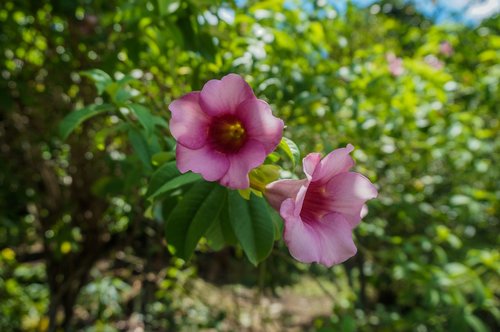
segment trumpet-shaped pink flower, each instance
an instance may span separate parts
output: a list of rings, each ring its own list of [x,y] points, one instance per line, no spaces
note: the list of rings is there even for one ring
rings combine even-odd
[[[284,239],[292,256],[301,262],[308,263],[316,262],[328,266],[341,263],[354,255],[357,250],[352,238],[352,230],[360,221],[366,212],[365,201],[374,198],[379,194],[373,184],[361,174],[349,171],[355,164],[349,154],[354,148],[350,143],[347,147],[335,150],[322,159],[320,154],[312,153],[306,156],[303,161],[303,167],[307,178],[302,180],[279,180],[267,185],[266,197],[271,205],[279,211],[285,222]]]
[[[440,43],[439,48],[440,53],[448,57],[452,55],[453,55],[454,51],[453,46],[447,41],[445,41]]]
[[[404,72],[403,60],[401,58],[397,57],[392,53],[388,53],[386,56],[386,60],[388,61],[389,66],[389,70],[392,75],[396,77],[401,76]]]
[[[437,70],[439,70],[443,69],[444,65],[444,63],[435,56],[433,55],[427,55],[424,59],[425,62],[432,67]]]
[[[205,84],[201,91],[192,92],[172,102],[169,106],[172,116],[170,123],[170,129],[172,134],[177,141],[176,157],[179,170],[184,173],[190,170],[201,174],[203,178],[209,181],[217,181],[223,185],[235,189],[244,189],[249,187],[249,181],[248,174],[250,170],[262,164],[268,154],[272,152],[281,140],[284,124],[282,120],[274,117],[268,104],[264,101],[256,98],[250,86],[239,75],[230,74],[219,80],[211,80]]]

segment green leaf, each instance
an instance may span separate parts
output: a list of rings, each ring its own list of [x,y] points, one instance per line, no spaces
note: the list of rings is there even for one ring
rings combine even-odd
[[[134,80],[133,76],[127,75],[115,82],[112,81],[107,83],[105,87],[105,91],[111,98],[115,104],[124,104],[128,100],[134,97],[133,89],[127,84]]]
[[[175,160],[164,164],[157,169],[152,175],[149,184],[146,196],[149,196],[156,192],[157,190],[167,182],[180,175],[181,175],[176,166]]]
[[[345,315],[344,317],[343,315],[341,322],[341,327],[342,325],[341,331],[350,332],[355,332],[356,330],[356,322],[355,318],[349,315]]]
[[[277,211],[273,209],[269,209],[270,215],[271,215],[271,219],[273,222],[274,227],[275,231],[274,233],[275,235],[275,241],[280,240],[282,236],[284,229],[284,223],[280,215]]]
[[[197,181],[201,179],[200,175],[193,173],[186,173],[181,175],[176,166],[175,160],[164,164],[155,171],[152,176],[150,182],[146,196],[149,199],[153,199],[158,196],[165,193],[178,188],[184,185]]]
[[[147,198],[153,199],[159,196],[168,192],[179,188],[185,185],[198,181],[202,179],[200,175],[193,173],[187,173],[179,176],[171,180],[166,183],[150,196]]]
[[[227,190],[223,187],[215,183],[209,182],[200,182],[191,188],[173,210],[166,224],[166,235],[167,243],[175,248],[177,256],[187,260],[191,257],[200,239],[217,219],[227,197]]]
[[[80,72],[81,75],[90,78],[94,83],[97,89],[99,95],[103,95],[102,94],[106,89],[109,85],[113,83],[113,79],[105,72],[99,69],[91,69],[93,70],[89,70]]]
[[[270,162],[268,163],[275,163],[279,161],[280,159],[280,155],[276,152],[273,152],[270,154],[265,158]]]
[[[86,120],[94,116],[108,111],[114,108],[108,104],[96,105],[94,104],[89,106],[72,112],[67,115],[62,121],[59,126],[59,132],[63,140],[67,139],[68,136],[82,123]]]
[[[155,121],[156,121],[151,112],[149,109],[139,104],[130,104],[128,107],[135,116],[139,122],[144,128],[146,130],[146,134],[149,136],[154,133]]]
[[[128,135],[130,142],[135,152],[145,168],[148,171],[152,169],[151,164],[151,155],[147,141],[140,131],[133,129],[129,129]]]
[[[116,84],[114,82],[110,87],[113,86],[114,87],[112,88],[108,88],[107,90],[110,95],[111,96],[113,101],[117,104],[122,104],[133,97],[133,95],[127,88],[127,87],[117,84],[117,86],[112,85]]]
[[[267,207],[265,200],[254,195],[251,195],[249,200],[244,200],[236,190],[229,193],[229,217],[233,230],[245,253],[252,264],[256,265],[267,257],[271,252],[274,242],[274,232],[275,228]]]
[[[279,178],[280,167],[275,165],[262,165],[250,171],[249,176],[251,187],[261,192],[265,192],[265,186]]]
[[[219,217],[220,221],[221,230],[223,234],[225,242],[228,245],[232,245],[234,246],[238,244],[238,240],[232,226],[229,214],[228,201],[226,201],[226,205],[221,212]]]
[[[476,302],[478,306],[482,306],[484,304],[486,297],[485,297],[487,290],[487,288],[483,283],[480,278],[476,278],[472,281],[473,289],[474,287],[474,292],[475,302]]]
[[[118,195],[123,194],[124,188],[124,184],[122,179],[115,177],[108,176],[104,176],[93,183],[91,187],[91,190],[94,195],[101,197],[105,197],[113,195]]]
[[[161,206],[161,215],[159,219],[163,221],[167,221],[169,217],[176,206],[180,199],[180,197],[178,196],[172,196],[167,199],[162,200],[164,201],[159,202]]]
[[[468,314],[465,314],[465,320],[471,329],[476,332],[488,332],[490,331],[488,327],[476,316],[470,313],[466,313]]]
[[[220,219],[218,219],[210,226],[205,235],[206,238],[209,246],[214,250],[217,251],[221,250],[226,244],[224,237],[224,233],[223,235],[221,227]]]
[[[207,239],[209,245],[216,251],[222,249],[226,245],[237,245],[238,241],[230,223],[227,203],[226,199],[225,204],[220,213],[217,221],[213,223],[206,233],[205,236]]]
[[[160,16],[163,16],[171,14],[175,12],[180,6],[180,1],[168,0],[158,0],[158,9]]]
[[[159,116],[153,116],[153,120],[155,125],[168,129],[169,128],[168,125],[167,121],[163,118]]]
[[[163,151],[161,152],[155,153],[152,157],[152,164],[155,166],[159,166],[164,164],[174,159],[175,157],[175,152],[171,151]]]
[[[279,145],[279,146],[286,154],[290,159],[291,160],[294,167],[296,165],[300,158],[300,151],[297,145],[291,140],[285,137],[283,137]]]

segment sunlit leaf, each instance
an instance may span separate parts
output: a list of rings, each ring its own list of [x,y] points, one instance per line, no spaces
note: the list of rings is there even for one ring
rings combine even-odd
[[[152,157],[152,164],[155,166],[159,166],[164,164],[169,161],[173,160],[175,157],[175,152],[171,151],[166,151],[168,152],[161,152],[155,153]]]
[[[92,70],[82,71],[80,74],[83,76],[90,78],[94,83],[97,89],[99,95],[101,95],[106,89],[109,85],[113,83],[113,79],[105,72],[99,69],[90,69]]]
[[[67,115],[62,121],[59,126],[59,133],[64,141],[71,133],[74,130],[82,123],[86,120],[92,117],[105,112],[112,110],[114,107],[108,104],[96,105],[94,104],[89,106],[72,112]]]
[[[295,166],[299,160],[300,158],[300,151],[297,145],[291,140],[285,137],[283,137],[279,145],[279,146],[286,154],[290,159],[292,162],[293,166]]]

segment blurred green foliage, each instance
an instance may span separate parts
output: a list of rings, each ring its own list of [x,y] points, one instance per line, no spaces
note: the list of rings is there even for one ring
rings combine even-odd
[[[436,25],[399,1],[386,1],[365,10],[349,5],[344,15],[320,0],[308,11],[280,0],[248,1],[238,7],[231,1],[116,0],[100,1],[7,1],[0,8],[0,151],[0,327],[1,331],[73,329],[104,331],[125,330],[137,325],[149,330],[223,329],[226,313],[185,303],[197,274],[219,283],[240,283],[273,291],[286,284],[299,283],[305,275],[332,281],[337,295],[330,315],[313,320],[304,329],[327,331],[494,331],[500,329],[500,254],[499,250],[500,154],[499,88],[500,70],[500,17],[496,15],[473,28],[456,24]],[[181,195],[167,191],[154,205],[145,198],[153,171],[172,160],[174,143],[168,131],[168,104],[176,98],[230,72],[240,73],[287,124],[285,135],[297,143],[301,151],[328,151],[352,142],[359,170],[379,186],[380,197],[369,204],[369,214],[355,231],[359,254],[347,263],[330,270],[291,262],[281,241],[276,244],[266,262],[255,269],[244,261],[240,248],[213,253],[214,236],[201,241],[190,264],[170,256],[164,241],[164,223]],[[404,74],[392,76],[386,56],[390,53],[402,58]],[[452,55],[440,54],[440,43],[449,41],[454,50]],[[220,227],[225,243],[234,243],[234,236]],[[432,66],[429,56],[436,58],[443,66]]]

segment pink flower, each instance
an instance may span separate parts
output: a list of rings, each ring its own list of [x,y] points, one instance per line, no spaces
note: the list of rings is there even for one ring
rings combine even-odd
[[[440,60],[435,56],[431,54],[432,55],[427,55],[424,59],[425,62],[432,67],[437,70],[439,70],[443,69],[444,65],[442,61]]]
[[[365,201],[377,197],[378,193],[373,184],[361,174],[348,171],[354,166],[354,162],[350,155],[354,148],[350,143],[346,148],[341,148],[333,151],[321,160],[321,155],[317,153],[312,153],[306,156],[303,161],[303,167],[307,178],[302,180],[280,180],[267,185],[266,197],[271,205],[279,211],[285,222],[284,239],[292,256],[301,262],[308,263],[316,262],[329,267],[343,262],[354,255],[357,250],[352,238],[352,230],[360,221],[366,213]]]
[[[244,189],[249,187],[249,181],[248,174],[250,170],[262,164],[268,154],[272,152],[281,140],[284,124],[282,120],[274,117],[268,104],[264,101],[256,98],[250,86],[245,82],[243,78],[235,74],[230,74],[219,80],[211,80],[205,84],[201,91],[192,92],[172,102],[169,106],[172,116],[170,123],[170,129],[172,134],[177,141],[176,157],[179,170],[184,173],[190,170],[201,174],[203,178],[209,181],[217,181],[223,185],[235,189]]]
[[[440,53],[447,57],[451,56],[454,52],[453,46],[447,41],[445,41],[440,43],[439,48]]]
[[[386,60],[388,61],[390,74],[391,73],[393,76],[397,77],[403,74],[404,73],[404,69],[403,62],[401,58],[397,57],[392,53],[388,53],[386,56]]]

